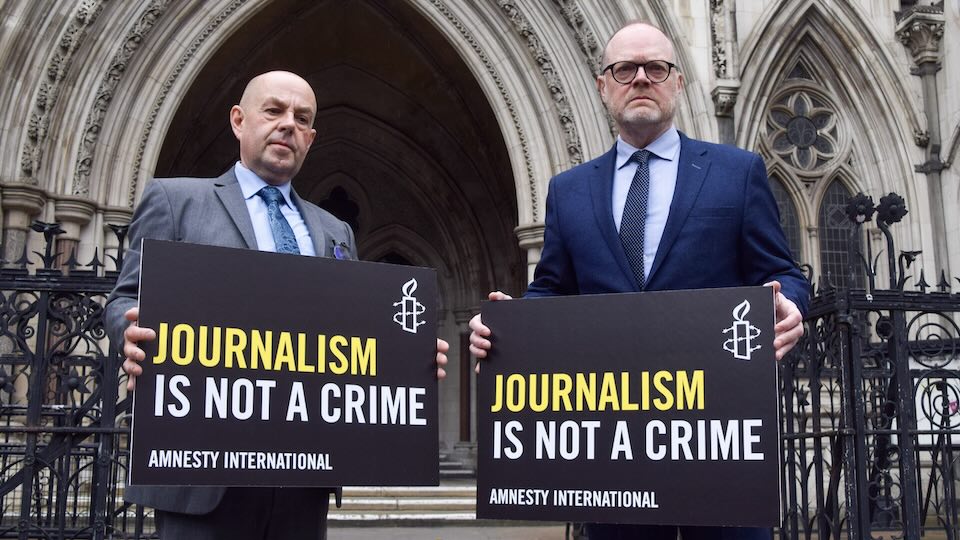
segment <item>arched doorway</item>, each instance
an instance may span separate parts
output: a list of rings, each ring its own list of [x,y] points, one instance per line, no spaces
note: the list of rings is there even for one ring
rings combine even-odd
[[[246,81],[258,73],[281,68],[303,75],[316,90],[318,100],[317,139],[293,185],[303,197],[334,212],[355,227],[361,258],[436,267],[441,297],[440,335],[451,343],[449,378],[440,388],[440,444],[449,448],[458,441],[473,440],[472,377],[465,343],[466,323],[488,291],[495,288],[522,290],[527,271],[513,231],[519,222],[515,188],[508,152],[491,106],[468,68],[432,24],[405,3],[386,0],[340,1],[282,0],[268,4],[222,44],[200,72],[183,98],[164,140],[156,168],[156,176],[217,176],[238,160],[237,144],[226,120],[229,107],[238,101]]]

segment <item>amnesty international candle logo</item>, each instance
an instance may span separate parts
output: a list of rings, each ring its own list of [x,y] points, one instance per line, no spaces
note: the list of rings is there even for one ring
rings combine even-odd
[[[477,513],[480,518],[625,523],[769,527],[780,522],[780,467],[777,366],[772,347],[774,312],[772,289],[762,287],[597,295],[489,302],[482,309],[483,322],[492,329],[495,343],[478,376],[478,468]],[[724,348],[719,347],[724,327],[729,338]],[[731,361],[731,353],[752,361]]]
[[[426,322],[418,318],[425,313],[425,308],[423,304],[419,302],[413,294],[416,290],[418,285],[416,279],[412,278],[403,285],[402,290],[403,295],[400,301],[392,303],[394,307],[400,307],[400,311],[394,314],[393,320],[402,327],[404,331],[412,333],[417,333],[417,328]]]
[[[298,486],[375,485],[436,485],[438,481],[438,447],[435,321],[424,315],[436,312],[436,277],[432,269],[146,240],[141,248],[140,325],[156,330],[158,339],[141,343],[146,356],[134,396],[134,419],[131,437],[130,485]],[[398,332],[387,314],[402,282],[404,324],[416,333]]]
[[[732,312],[734,319],[732,326],[722,331],[726,334],[732,334],[732,337],[724,342],[723,346],[725,350],[733,354],[736,359],[747,360],[751,360],[751,354],[761,348],[761,345],[754,345],[755,341],[761,334],[761,330],[744,319],[750,310],[750,305],[749,301],[745,300],[734,308]]]

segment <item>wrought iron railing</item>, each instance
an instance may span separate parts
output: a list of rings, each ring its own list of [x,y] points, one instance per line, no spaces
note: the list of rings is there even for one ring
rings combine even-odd
[[[960,439],[960,328],[957,324],[960,295],[950,293],[952,284],[942,272],[935,287],[927,283],[924,271],[913,266],[920,252],[896,252],[890,228],[906,214],[903,199],[893,193],[881,198],[878,205],[862,194],[852,198],[847,208],[850,221],[850,267],[844,280],[825,276],[818,284],[806,322],[807,332],[797,347],[781,365],[781,387],[784,463],[782,536],[792,539],[827,538],[863,540],[880,537],[916,539],[935,529],[939,538],[957,539],[957,462]],[[874,217],[885,241],[885,251],[875,256],[859,252],[863,225]],[[868,277],[865,290],[836,285],[832,281],[854,283],[857,272]],[[881,270],[886,270],[887,288],[879,285]]]
[[[936,529],[938,537],[959,540],[956,493],[960,414],[960,299],[943,273],[932,287],[915,267],[918,252],[896,253],[889,228],[904,215],[903,200],[891,193],[876,205],[866,196],[855,197],[848,206],[853,241],[874,216],[887,245],[879,256],[857,252],[862,242],[851,241],[849,276],[819,278],[801,342],[780,366],[784,463],[782,488],[784,516],[779,535],[792,539],[828,538],[866,540],[880,536],[917,539]],[[102,309],[122,261],[125,227],[113,227],[120,247],[115,258],[94,254],[90,263],[80,265],[72,253],[64,263],[55,246],[60,226],[36,222],[33,229],[45,236],[43,253],[26,249],[17,261],[0,261],[0,538],[140,538],[154,534],[149,512],[121,501],[126,468],[130,402],[123,389],[119,357],[106,341]],[[844,287],[858,272],[866,276],[866,289]],[[880,288],[881,262],[889,285]]]
[[[111,226],[120,246],[117,256],[101,258],[96,252],[88,264],[79,264],[74,253],[57,253],[55,237],[63,232],[58,224],[33,223],[33,230],[44,234],[45,250],[41,253],[25,249],[17,261],[0,261],[0,538],[117,538],[143,535],[143,510],[123,504],[120,491],[126,471],[129,400],[119,395],[121,382],[118,354],[108,346],[103,321],[104,303],[115,281],[122,258],[126,226]]]

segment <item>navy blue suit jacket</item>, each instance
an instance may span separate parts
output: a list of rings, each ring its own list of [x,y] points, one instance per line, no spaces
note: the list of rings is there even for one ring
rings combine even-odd
[[[657,254],[643,290],[667,290],[761,285],[772,280],[779,280],[784,294],[805,314],[809,303],[809,284],[793,261],[780,224],[776,202],[769,187],[765,166],[759,155],[736,148],[691,139],[682,134],[676,189]],[[616,146],[604,155],[558,175],[551,180],[547,197],[544,244],[534,278],[525,296],[530,297],[559,295],[634,292],[639,290],[618,235],[611,208]]]

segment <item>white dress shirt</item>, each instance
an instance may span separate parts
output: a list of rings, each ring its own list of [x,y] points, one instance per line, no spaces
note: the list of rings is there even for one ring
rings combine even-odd
[[[676,186],[680,148],[680,137],[676,127],[672,127],[644,148],[651,153],[648,162],[650,177],[644,238],[644,258],[645,276],[649,276],[664,230]],[[612,195],[612,211],[616,226],[619,231],[628,192],[639,164],[630,160],[631,156],[639,150],[618,137],[616,147],[616,156]]]
[[[240,185],[253,226],[259,251],[276,252],[276,245],[268,219],[266,202],[257,194],[261,189],[269,184],[238,161],[235,166],[235,174]],[[283,196],[284,203],[280,207],[281,213],[285,217],[292,229],[296,238],[301,255],[315,256],[316,252],[307,227],[291,198],[291,184],[288,182],[282,185],[276,186]]]

